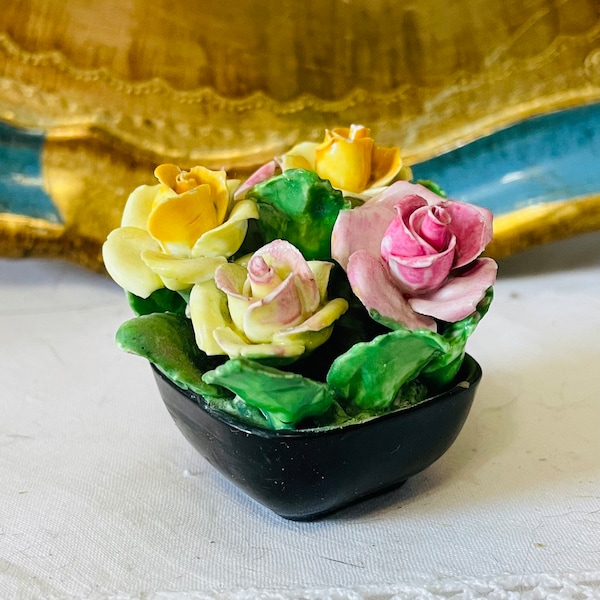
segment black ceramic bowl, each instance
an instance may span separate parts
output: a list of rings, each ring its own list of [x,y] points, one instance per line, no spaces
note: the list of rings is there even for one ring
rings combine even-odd
[[[454,387],[415,406],[387,414],[359,424],[325,430],[273,431],[242,423],[230,416],[209,407],[201,396],[181,389],[154,368],[155,377],[164,402],[175,422],[189,442],[215,467],[248,495],[284,518],[299,520],[310,520],[399,485],[409,477],[423,470],[443,455],[457,437],[469,413],[482,372],[478,363],[467,355]]]

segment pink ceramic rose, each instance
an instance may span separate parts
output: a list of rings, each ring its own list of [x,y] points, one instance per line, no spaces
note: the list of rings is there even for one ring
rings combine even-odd
[[[496,278],[497,265],[491,258],[478,258],[492,237],[492,215],[489,210],[465,203],[443,198],[423,186],[399,181],[358,208],[340,212],[332,236],[332,255],[346,271],[353,290],[366,308],[412,329],[424,328],[437,330],[436,320],[456,322],[472,313]]]

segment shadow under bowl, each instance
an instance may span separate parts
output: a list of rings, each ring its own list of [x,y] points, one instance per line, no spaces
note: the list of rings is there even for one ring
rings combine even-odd
[[[467,354],[453,387],[414,406],[382,415],[361,423],[326,429],[290,430],[268,430],[244,423],[208,405],[202,396],[180,388],[154,367],[153,371],[160,393],[169,412],[182,433],[204,458],[246,494],[284,518],[295,520],[312,520],[398,486],[411,476],[425,469],[443,455],[456,439],[469,413],[482,373],[480,365]]]

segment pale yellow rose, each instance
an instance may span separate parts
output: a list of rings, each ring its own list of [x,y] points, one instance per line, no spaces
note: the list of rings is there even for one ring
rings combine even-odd
[[[195,286],[191,292],[189,308],[198,346],[209,355],[225,354],[232,358],[241,356],[255,358],[271,356],[284,357],[296,357],[324,343],[330,337],[334,322],[348,309],[348,303],[343,299],[327,300],[327,287],[332,263],[323,261],[306,261],[298,250],[286,240],[275,240],[255,252],[248,260],[218,266],[214,279]]]
[[[235,201],[233,195],[240,181],[228,180],[225,171],[213,171],[197,165],[187,172],[174,165],[164,164],[156,168],[155,175],[159,183],[152,186],[141,186],[132,192],[125,205],[120,228],[110,233],[102,249],[104,263],[110,275],[121,287],[138,296],[146,298],[154,291],[163,287],[175,290],[183,290],[212,277],[217,266],[223,263],[239,249],[246,235],[248,219],[259,217],[255,202],[248,200]]]

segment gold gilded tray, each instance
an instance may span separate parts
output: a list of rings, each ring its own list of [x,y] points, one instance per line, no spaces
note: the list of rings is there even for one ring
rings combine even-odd
[[[596,0],[532,0],[526,3],[467,0],[441,5],[435,0],[404,3],[361,0],[258,1],[183,3],[154,2],[151,9],[132,0],[101,0],[93,3],[7,0],[0,15],[0,256],[59,256],[101,270],[99,248],[107,232],[116,226],[127,192],[140,183],[151,182],[154,165],[164,161],[222,167],[241,175],[302,139],[320,139],[324,128],[358,122],[370,126],[379,143],[399,145],[407,162],[418,167],[505,130],[518,137],[522,131],[508,127],[541,115],[587,107],[600,100],[600,22]],[[553,193],[527,199],[497,215],[494,254],[501,257],[534,244],[599,227],[598,188],[581,194],[566,185],[562,198]],[[458,198],[453,182],[443,182],[450,194]]]

